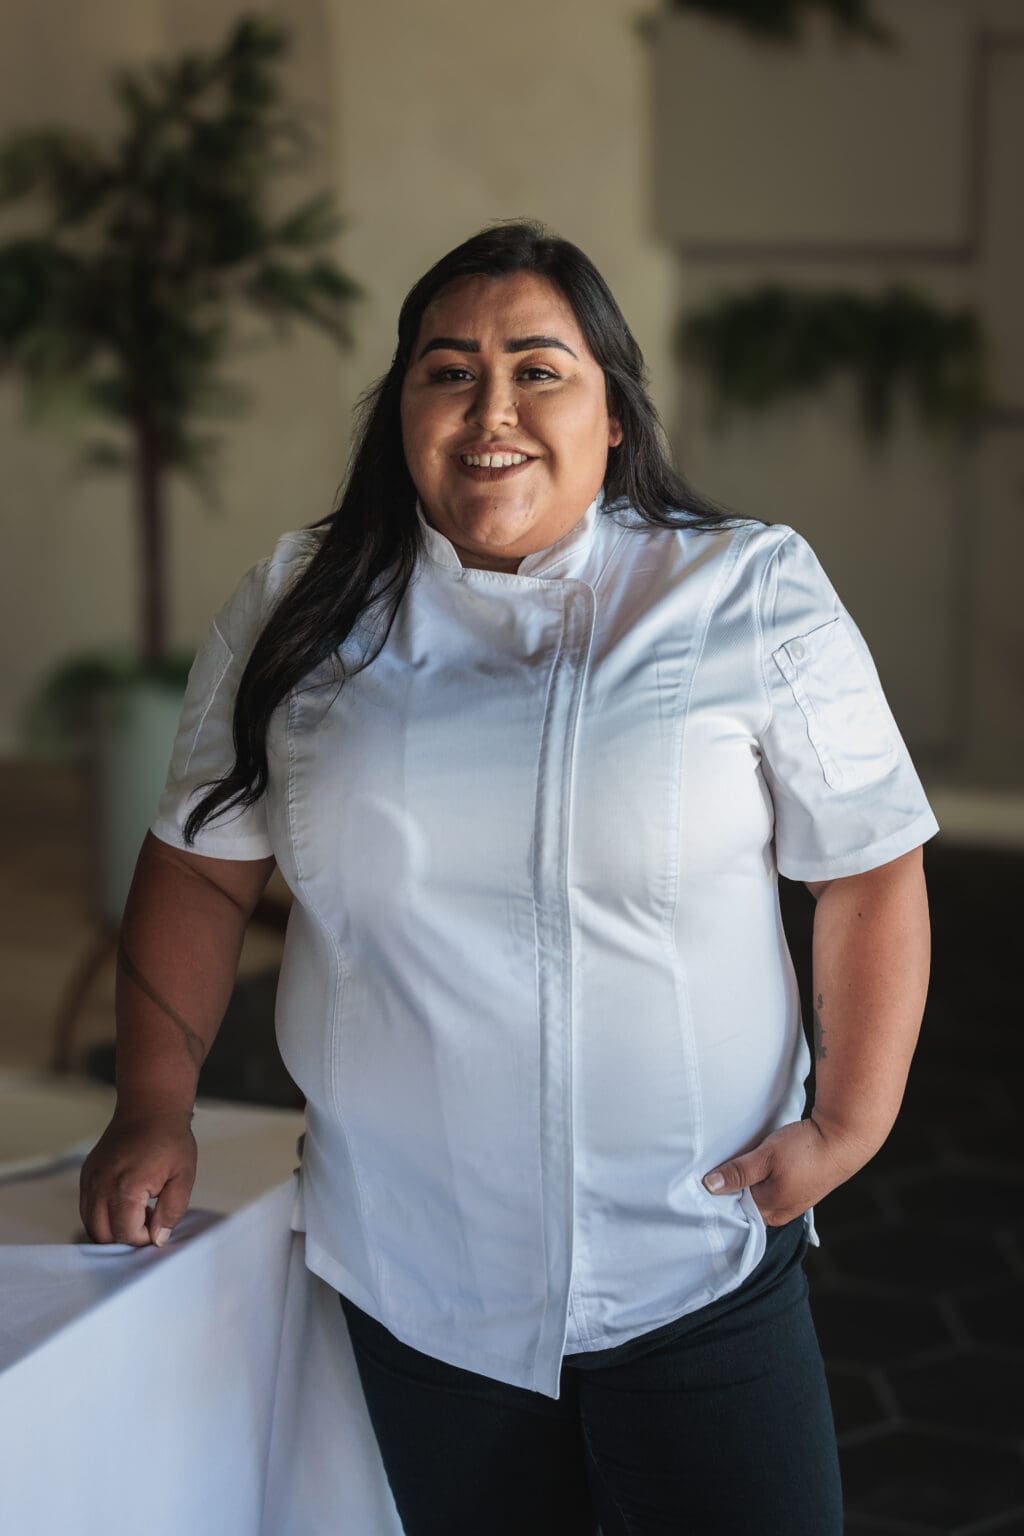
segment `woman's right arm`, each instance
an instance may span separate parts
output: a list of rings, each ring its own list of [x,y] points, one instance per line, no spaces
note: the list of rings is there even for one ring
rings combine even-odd
[[[256,860],[224,860],[181,850],[147,832],[139,855],[120,930],[115,991],[116,1035],[116,1106],[111,1122],[82,1165],[79,1214],[92,1241],[145,1245],[175,1226],[187,1209],[196,1170],[196,1147],[190,1125],[200,1069],[212,1044],[231,997],[247,924],[276,864],[273,856]],[[152,1213],[147,1213],[147,1200],[157,1197]]]

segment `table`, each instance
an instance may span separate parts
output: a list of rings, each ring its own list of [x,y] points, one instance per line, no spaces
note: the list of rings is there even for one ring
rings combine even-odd
[[[200,1100],[193,1121],[200,1159],[190,1209],[164,1249],[85,1242],[78,1212],[79,1164],[110,1119],[113,1090],[32,1073],[0,1073],[0,1440],[5,1458],[0,1482],[0,1529],[28,1536],[183,1536],[401,1536],[401,1528],[371,1429],[337,1293],[304,1267],[304,1235],[289,1228],[297,1184],[296,1142],[305,1122],[302,1113]],[[64,1150],[67,1161],[47,1168],[42,1160]]]

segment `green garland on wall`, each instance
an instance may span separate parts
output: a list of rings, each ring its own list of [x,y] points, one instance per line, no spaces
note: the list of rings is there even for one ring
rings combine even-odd
[[[810,392],[844,371],[859,381],[864,429],[870,438],[884,437],[891,424],[893,394],[898,384],[909,386],[924,424],[931,430],[975,428],[988,405],[986,340],[976,313],[967,308],[946,312],[906,287],[893,285],[877,297],[846,290],[807,291],[767,284],[749,293],[723,297],[682,317],[675,339],[677,359],[699,366],[709,375],[716,393],[714,426],[720,425],[731,406],[759,410],[784,396]]]
[[[674,9],[696,11],[709,18],[736,25],[761,40],[784,43],[799,41],[804,14],[811,8],[831,15],[838,31],[850,33],[882,46],[892,45],[896,39],[891,30],[883,26],[871,12],[871,0],[670,0]]]

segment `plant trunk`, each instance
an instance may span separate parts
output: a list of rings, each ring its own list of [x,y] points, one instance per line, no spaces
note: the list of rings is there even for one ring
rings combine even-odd
[[[165,524],[163,503],[164,487],[158,438],[153,423],[143,418],[136,421],[137,522],[142,579],[139,589],[140,613],[139,633],[142,639],[141,659],[146,667],[163,661],[165,655],[166,625],[164,600]]]

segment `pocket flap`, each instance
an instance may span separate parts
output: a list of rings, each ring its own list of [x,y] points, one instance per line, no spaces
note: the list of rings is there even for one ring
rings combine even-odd
[[[882,689],[858,651],[845,618],[841,615],[806,633],[788,639],[772,653],[774,661],[785,678],[805,719],[807,734],[829,787],[839,790],[859,789],[882,778],[896,762],[899,748],[898,735]]]

